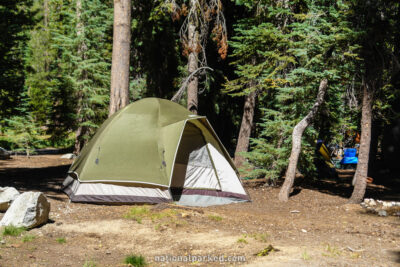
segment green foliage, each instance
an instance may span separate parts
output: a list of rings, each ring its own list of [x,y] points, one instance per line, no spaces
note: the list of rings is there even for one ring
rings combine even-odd
[[[95,262],[91,260],[86,260],[83,265],[83,267],[96,267],[97,266]]]
[[[130,209],[124,216],[124,218],[128,219],[132,219],[139,223],[142,223],[142,220],[146,218],[151,220],[153,223],[160,220],[167,219],[167,221],[171,221],[177,223],[175,224],[179,224],[179,222],[176,222],[175,219],[177,217],[178,213],[175,209],[165,209],[161,211],[152,211],[149,206],[145,205],[141,206],[137,206]]]
[[[179,49],[180,44],[177,28],[172,19],[163,1],[150,1],[136,0],[131,3],[134,7],[132,14],[131,66],[132,74],[131,88],[134,87],[131,95],[134,99],[138,99],[148,96],[155,96],[163,98],[171,98],[180,85],[177,80],[179,66],[184,64],[180,60]]]
[[[41,131],[40,129],[29,115],[25,116],[15,116],[5,121],[9,124],[9,127],[6,131],[3,138],[11,145],[10,149],[15,150],[22,150],[26,151],[28,155],[34,149],[32,148],[38,147],[40,143],[43,143],[43,140],[41,138]]]
[[[53,106],[52,117],[53,125],[71,127],[70,125],[61,125],[64,123],[72,120],[74,127],[82,127],[82,134],[77,137],[79,142],[85,142],[93,133],[98,126],[107,116],[108,93],[110,80],[111,46],[110,34],[112,27],[112,10],[109,3],[98,0],[82,1],[80,9],[75,1],[65,3],[55,1],[51,7],[52,10],[62,9],[55,14],[53,36],[51,40],[55,43],[51,46],[57,50],[58,57],[55,65],[58,75],[52,79],[57,86],[54,96],[55,100],[59,99],[59,105]],[[60,125],[53,121],[58,121],[57,114],[61,115]],[[56,133],[58,129],[50,126],[51,130]],[[62,100],[70,99],[66,102]]]
[[[241,239],[240,237],[237,241],[237,243],[248,244],[248,242],[243,236]]]
[[[44,0],[39,1],[35,1],[34,5],[32,8],[36,13],[35,19],[37,22],[34,28],[30,32],[25,55],[26,69],[26,74],[25,86],[28,94],[33,116],[36,122],[42,125],[46,125],[48,118],[49,120],[52,104],[52,90],[56,84],[50,79],[57,73],[52,73],[51,66],[56,57],[56,50],[51,47],[52,40],[52,36],[49,25],[49,18],[47,14],[49,13],[49,7],[44,5]]]
[[[328,77],[328,88],[326,99],[313,123],[304,134],[299,170],[308,177],[315,175],[314,156],[315,140],[320,139],[332,144],[352,145],[345,133],[360,131],[360,94],[363,82],[374,88],[374,122],[381,129],[394,122],[399,115],[400,83],[400,10],[398,1],[334,1],[326,0],[310,1],[235,0],[223,2],[229,40],[229,57],[224,60],[212,53],[207,56],[207,64],[214,69],[201,87],[207,88],[199,96],[199,110],[202,115],[207,115],[225,146],[232,154],[242,114],[242,98],[252,92],[257,93],[256,123],[250,145],[250,152],[244,153],[250,166],[244,166],[248,176],[275,179],[282,177],[286,168],[291,146],[291,130],[308,112],[315,100],[320,80]],[[77,137],[77,144],[83,145],[107,117],[108,109],[112,46],[113,2],[108,0],[21,0],[2,2],[0,9],[0,146],[10,149],[30,151],[34,148],[48,146],[71,147]],[[182,9],[171,18],[172,2],[135,0],[132,4],[130,91],[132,100],[153,96],[170,99],[187,75],[186,58],[182,55],[178,32],[187,15],[185,11],[187,1],[176,1]],[[219,50],[215,35],[209,36],[205,50],[212,51]],[[139,221],[145,215],[131,215]],[[210,22],[210,29],[215,26]],[[181,104],[186,104],[183,98]]]
[[[217,215],[208,215],[208,217],[209,219],[217,222],[222,221],[223,218],[221,216]]]
[[[19,235],[27,230],[25,227],[16,227],[12,225],[8,226],[5,226],[2,233],[4,237],[5,236],[19,236]]]
[[[311,256],[306,252],[308,251],[304,251],[302,254],[302,259],[307,261],[311,259]]]
[[[127,219],[131,219],[135,220],[139,223],[143,222],[142,221],[142,218],[146,216],[150,213],[149,207],[147,206],[138,206],[130,209],[128,213],[123,216]]]
[[[56,238],[56,242],[60,244],[65,244],[67,242],[66,239],[67,238],[61,237],[60,238]]]
[[[24,70],[23,66],[24,54],[24,50],[27,39],[27,32],[33,23],[32,19],[33,15],[30,8],[31,8],[33,1],[31,0],[23,0],[19,1],[2,1],[0,4],[0,108],[0,121],[13,115],[17,115],[18,113],[17,109],[23,89],[24,81]]]
[[[322,126],[318,121],[308,128],[303,137],[303,145],[299,163],[299,168],[302,173],[310,177],[314,176],[314,154],[315,140],[319,138],[331,141],[341,127],[340,119],[345,112],[342,95],[354,75],[355,63],[359,46],[353,43],[358,33],[351,29],[346,15],[350,8],[342,2],[335,6],[328,1],[310,1],[292,2],[285,5],[274,1],[262,1],[258,3],[257,12],[253,18],[241,20],[235,27],[235,34],[230,45],[234,48],[232,55],[236,60],[232,63],[237,65],[236,74],[238,78],[228,81],[225,86],[225,91],[233,96],[242,96],[254,91],[258,94],[259,103],[263,106],[261,110],[261,121],[258,125],[257,135],[251,141],[251,151],[245,154],[252,166],[244,168],[251,171],[246,174],[253,177],[265,177],[269,179],[275,179],[282,176],[287,166],[291,147],[291,134],[294,127],[308,112],[315,101],[319,83],[324,78],[328,78],[329,82],[328,104],[323,106],[321,111],[326,119],[321,122],[327,131],[322,131]],[[242,1],[245,5],[252,9],[251,1]]]
[[[253,234],[246,235],[246,237],[248,236],[258,241],[263,242],[264,242],[264,243],[268,241],[269,237],[270,237],[268,233],[251,233]]]
[[[255,256],[266,256],[270,254],[271,252],[275,252],[279,251],[279,250],[275,248],[271,245],[267,245],[269,246],[267,247],[255,254]]]
[[[33,241],[36,237],[35,235],[24,235],[22,238],[22,240],[25,244],[25,242],[29,242]]]
[[[144,257],[141,255],[135,255],[131,254],[133,255],[126,256],[124,260],[124,263],[133,266],[138,267],[142,267],[147,266],[147,264]]]

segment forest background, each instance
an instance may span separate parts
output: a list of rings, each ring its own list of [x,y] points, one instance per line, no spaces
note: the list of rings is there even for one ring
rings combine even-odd
[[[307,178],[318,178],[318,156],[315,152],[316,140],[321,140],[333,147],[354,147],[357,134],[362,134],[362,120],[370,121],[369,170],[369,176],[377,176],[381,172],[398,172],[399,165],[396,161],[400,152],[400,5],[397,1],[259,0],[208,0],[158,1],[132,0],[131,5],[131,21],[129,87],[129,102],[146,97],[172,98],[184,106],[189,105],[187,91],[181,90],[194,70],[189,67],[191,53],[196,53],[197,71],[195,75],[198,98],[196,112],[207,117],[240,168],[243,176],[273,181],[284,176],[290,155],[293,129],[309,112],[316,99],[320,82],[325,78],[328,82],[325,99],[312,123],[304,132],[297,170]],[[114,0],[12,0],[0,3],[0,147],[12,150],[31,150],[44,147],[71,148],[78,152],[109,114],[113,38]],[[195,26],[197,47],[192,46],[187,27],[191,23]]]

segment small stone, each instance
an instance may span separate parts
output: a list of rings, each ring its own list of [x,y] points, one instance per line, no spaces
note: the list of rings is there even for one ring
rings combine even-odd
[[[391,202],[384,202],[383,205],[383,207],[389,208],[393,206]]]
[[[72,153],[68,153],[63,155],[59,158],[66,159],[72,159],[77,158],[75,157],[77,156]]]
[[[387,216],[387,212],[384,210],[379,210],[378,213],[379,217],[380,216],[386,217]]]
[[[298,210],[294,210],[290,211],[290,213],[300,213],[300,211]]]
[[[303,229],[300,230],[304,233],[307,233],[307,230]]]
[[[183,213],[181,214],[182,218],[190,218],[190,214],[186,213]]]

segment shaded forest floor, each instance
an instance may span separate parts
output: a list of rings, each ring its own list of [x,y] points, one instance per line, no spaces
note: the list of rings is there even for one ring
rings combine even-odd
[[[19,237],[3,236],[0,246],[0,266],[82,266],[91,262],[99,266],[124,266],[123,261],[128,254],[144,255],[150,266],[205,266],[220,265],[220,262],[208,262],[196,261],[191,263],[179,262],[169,263],[157,262],[155,257],[167,255],[174,256],[226,256],[245,256],[246,261],[240,264],[247,266],[400,266],[400,217],[380,217],[367,213],[358,205],[346,205],[346,198],[352,193],[348,181],[335,182],[326,180],[310,183],[303,183],[297,186],[290,201],[284,204],[277,201],[278,188],[247,187],[253,202],[203,208],[187,208],[164,204],[152,206],[111,206],[70,203],[66,195],[60,191],[60,186],[72,160],[60,159],[60,154],[28,157],[17,156],[10,160],[0,160],[0,186],[13,186],[22,191],[32,190],[45,192],[51,204],[50,223],[24,233]],[[375,185],[369,185],[367,196],[379,199],[398,198],[400,193],[396,189]],[[277,249],[264,256],[255,255],[270,245]],[[238,262],[225,262],[222,264],[239,264]]]

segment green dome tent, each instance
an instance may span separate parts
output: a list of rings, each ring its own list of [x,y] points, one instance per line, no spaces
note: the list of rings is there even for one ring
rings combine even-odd
[[[205,117],[194,115],[178,104],[170,101],[156,98],[147,98],[135,102],[122,109],[106,120],[73,163],[63,184],[64,190],[73,202],[116,203],[156,203],[174,201],[181,205],[203,206],[223,204],[250,200],[241,183],[236,169],[229,155]]]

